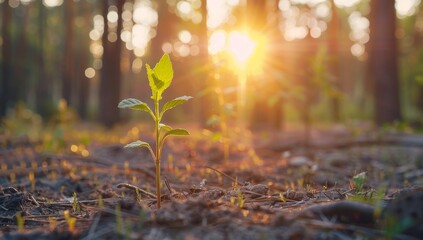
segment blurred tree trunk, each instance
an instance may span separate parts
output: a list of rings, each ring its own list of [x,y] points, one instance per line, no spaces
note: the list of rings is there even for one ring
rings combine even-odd
[[[79,60],[77,66],[76,64],[77,71],[79,74],[77,77],[78,81],[77,102],[78,103],[77,108],[78,114],[81,119],[86,120],[88,116],[89,93],[90,85],[90,80],[85,75],[85,70],[89,64],[90,53],[89,52],[89,45],[90,41],[89,34],[91,23],[91,16],[89,7],[88,2],[84,1],[80,9],[81,15],[83,16],[84,22],[83,34],[80,34],[79,39],[78,56]]]
[[[8,107],[10,107],[10,98],[12,94],[10,90],[12,82],[11,75],[11,67],[12,69],[11,63],[12,59],[11,50],[11,33],[10,29],[11,21],[11,15],[12,9],[9,5],[9,1],[7,0],[2,4],[2,41],[3,39],[2,48],[2,66],[0,95],[0,117],[5,116]]]
[[[154,65],[160,59],[163,54],[162,45],[166,42],[170,42],[171,38],[176,35],[176,28],[178,24],[179,20],[177,16],[169,11],[167,1],[157,1],[158,7],[157,9],[158,13],[158,24],[156,28],[156,36],[151,40],[150,51],[148,55],[148,61],[150,65]]]
[[[208,92],[206,89],[212,85],[210,81],[210,75],[211,71],[206,67],[211,65],[208,52],[208,37],[207,18],[208,14],[207,9],[207,0],[201,0],[201,8],[202,20],[200,24],[199,33],[199,45],[200,49],[198,67],[197,65],[198,73],[196,77],[199,79],[195,82],[199,82],[199,88],[197,92],[202,92],[200,91]],[[212,113],[212,108],[211,104],[213,100],[211,94],[206,93],[201,96],[200,100],[200,106],[199,119],[201,125],[206,126],[207,120],[211,117]]]
[[[16,81],[16,97],[18,101],[25,101],[27,97],[27,93],[29,89],[28,87],[29,83],[27,73],[28,75],[28,62],[29,64],[28,57],[28,44],[27,31],[29,30],[28,25],[29,13],[29,9],[28,11],[29,6],[20,6],[22,13],[22,17],[19,18],[19,26],[21,26],[19,33],[19,37],[17,47],[17,53],[16,57],[14,61],[15,68],[14,69],[14,78]]]
[[[299,109],[304,127],[305,133],[305,146],[309,145],[311,137],[311,132],[312,124],[311,111],[313,103],[316,102],[318,93],[318,86],[313,85],[310,78],[314,74],[311,66],[312,64],[312,59],[316,56],[316,52],[318,48],[317,41],[308,34],[304,39],[298,40],[298,46],[297,44],[298,53],[297,64],[296,69],[302,69],[297,74],[297,80],[299,84],[303,89],[303,94],[304,98],[299,105]]]
[[[270,60],[266,62],[266,66],[268,64],[270,69],[264,72],[270,71],[273,75],[268,77],[272,79],[271,87],[273,90],[273,94],[272,98],[277,99],[273,101],[271,110],[274,115],[272,119],[272,126],[278,129],[283,129],[285,121],[284,110],[284,98],[283,100],[279,93],[283,89],[280,77],[280,73],[285,66],[282,67],[281,64],[286,65],[287,61],[283,60],[285,53],[280,46],[285,45],[286,43],[280,30],[279,25],[281,21],[281,16],[278,3],[279,3],[279,0],[273,0],[271,3],[270,21],[269,25],[271,30],[269,33],[269,47],[266,54]]]
[[[109,9],[113,4],[109,4],[111,1],[104,1],[103,4],[104,32],[102,37],[103,51],[101,75],[99,98],[99,114],[100,120],[106,127],[111,127],[119,121],[119,111],[117,107],[120,100],[121,76],[121,48],[122,42],[120,38],[122,27],[122,13],[125,0],[117,0],[113,2],[117,8],[118,19],[116,29],[111,28],[110,24],[108,23],[107,16]],[[109,37],[116,33],[116,38]]]
[[[373,82],[373,86],[375,106],[375,121],[378,126],[388,123],[392,123],[401,119],[399,90],[397,40],[395,35],[396,27],[396,21],[395,0],[371,0],[370,27],[369,72],[370,77]]]
[[[341,120],[340,113],[340,101],[339,94],[337,94],[340,89],[340,85],[339,62],[340,58],[339,49],[339,40],[340,20],[337,12],[337,8],[334,3],[334,0],[331,0],[332,10],[332,14],[331,19],[328,25],[328,40],[329,68],[329,81],[331,82],[334,89],[334,93],[330,94],[332,121],[334,122],[338,122]]]
[[[74,20],[75,4],[73,0],[65,1],[65,40],[64,38],[65,43],[65,47],[63,64],[62,73],[63,74],[62,79],[62,98],[66,101],[69,106],[72,105],[72,88],[74,84],[74,52],[73,43],[75,42],[73,24]]]
[[[413,75],[414,82],[416,77],[423,75],[423,50],[422,46],[423,42],[423,33],[417,29],[420,29],[420,21],[423,20],[423,4],[420,4],[415,19],[412,30],[411,30],[413,37],[411,50],[412,48],[414,53],[414,64],[410,66],[413,70],[412,69]],[[420,117],[423,113],[423,84],[419,82],[416,87],[417,87],[416,94],[416,103],[419,115]],[[423,124],[423,120],[417,120],[422,124]]]
[[[46,37],[44,29],[46,20],[46,15],[45,8],[41,0],[38,3],[39,12],[38,15],[38,38],[39,36],[38,45],[39,43],[38,50],[37,58],[38,66],[38,79],[36,87],[36,108],[38,113],[44,117],[48,117],[52,110],[51,105],[52,103],[51,98],[51,94],[49,85],[50,81],[47,77],[45,66],[44,45],[44,38]]]
[[[258,84],[258,94],[255,96],[250,123],[250,126],[254,128],[261,127],[281,128],[282,112],[281,100],[279,99],[272,103],[269,101],[270,97],[268,96],[275,96],[279,90],[276,80],[268,76],[266,78],[254,76],[250,76],[248,81]],[[277,26],[268,27],[266,1],[260,0],[247,0],[247,9],[245,19],[250,27],[255,31],[267,37],[267,41],[272,45],[279,40],[274,32],[270,32],[270,29],[278,29],[277,21],[271,22]],[[269,49],[269,51],[265,54],[267,59],[271,58],[273,62],[279,55]],[[269,71],[269,66],[264,66],[266,72]]]

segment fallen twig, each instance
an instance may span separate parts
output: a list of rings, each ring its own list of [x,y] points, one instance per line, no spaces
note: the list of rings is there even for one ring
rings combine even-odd
[[[121,183],[117,185],[117,188],[126,188],[131,189],[135,191],[138,191],[152,198],[157,198],[155,194],[148,192],[147,191],[140,188],[134,185],[126,183]]]

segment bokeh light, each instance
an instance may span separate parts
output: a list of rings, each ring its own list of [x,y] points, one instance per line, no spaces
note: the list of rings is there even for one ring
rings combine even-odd
[[[43,0],[43,2],[44,6],[49,7],[54,7],[61,6],[63,4],[63,0]]]
[[[87,67],[85,71],[85,75],[87,78],[91,78],[90,79],[95,77],[95,73],[96,73],[94,68],[90,67],[88,69]]]
[[[421,2],[421,0],[396,0],[395,6],[397,11],[397,15],[401,18],[412,16],[416,11],[418,7]]]

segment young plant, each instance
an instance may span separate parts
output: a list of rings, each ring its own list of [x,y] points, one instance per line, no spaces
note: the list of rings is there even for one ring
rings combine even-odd
[[[163,92],[170,86],[173,76],[173,70],[169,55],[165,54],[162,57],[152,70],[147,63],[146,67],[149,84],[152,92],[152,97],[154,104],[154,111],[145,103],[139,100],[133,98],[129,98],[121,101],[118,106],[120,108],[130,108],[136,110],[146,111],[153,118],[155,125],[155,152],[152,148],[149,143],[140,140],[127,144],[124,148],[146,147],[150,152],[155,162],[156,178],[156,186],[157,208],[160,208],[161,196],[161,183],[160,172],[161,154],[165,139],[171,135],[178,136],[189,135],[188,131],[184,129],[174,129],[171,127],[160,122],[161,121],[165,112],[177,106],[182,104],[193,97],[187,96],[182,96],[174,99],[164,104],[161,109],[159,103],[162,98]]]

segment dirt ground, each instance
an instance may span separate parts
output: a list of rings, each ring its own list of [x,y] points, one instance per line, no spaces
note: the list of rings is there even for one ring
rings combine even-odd
[[[423,136],[385,133],[369,131],[356,132],[340,130],[313,131],[309,140],[305,140],[301,131],[235,131],[229,143],[229,160],[225,162],[222,144],[213,140],[209,131],[192,130],[192,136],[169,139],[164,150],[162,164],[163,195],[161,208],[157,210],[155,196],[155,173],[153,161],[146,149],[124,149],[123,144],[135,139],[144,129],[133,128],[123,134],[102,141],[92,140],[82,145],[79,137],[63,140],[61,151],[46,151],[46,146],[25,137],[1,136],[0,141],[0,238],[8,240],[15,239],[178,239],[186,240],[207,239],[423,239]]]

